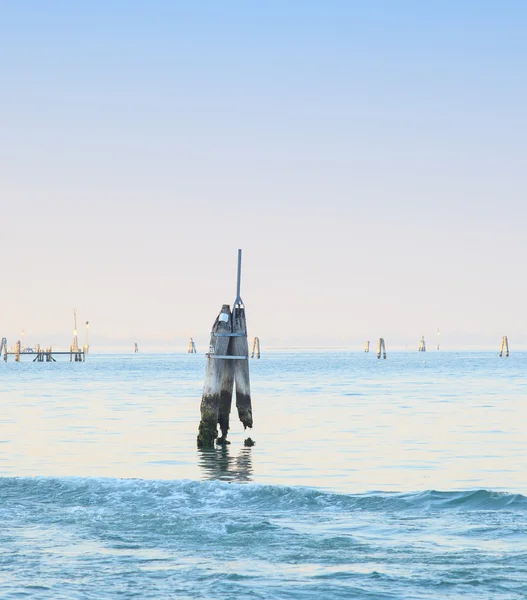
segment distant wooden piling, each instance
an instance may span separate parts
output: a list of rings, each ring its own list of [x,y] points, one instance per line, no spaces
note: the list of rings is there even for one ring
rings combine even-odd
[[[138,353],[139,352],[138,348],[138,344],[136,341],[134,344],[134,353]]]
[[[420,341],[418,351],[423,352],[427,351],[426,350],[426,346],[424,337],[423,335]]]
[[[252,359],[256,356],[257,359],[260,359],[260,342],[258,337],[254,337],[252,347],[251,353],[251,357]]]
[[[188,346],[187,352],[190,353],[196,353],[196,347],[192,337],[191,337],[189,341]]]
[[[366,341],[364,351],[365,353],[369,353],[370,349],[370,341]]]
[[[505,352],[505,357],[509,357],[509,349],[508,340],[507,336],[503,336],[502,340],[501,345],[499,356],[502,357],[504,352]]]
[[[383,359],[386,359],[386,352],[384,338],[379,338],[378,344],[377,357],[379,359],[381,358],[381,354],[383,355]]]
[[[15,360],[16,362],[20,362],[21,343],[19,339],[16,343],[15,348]]]

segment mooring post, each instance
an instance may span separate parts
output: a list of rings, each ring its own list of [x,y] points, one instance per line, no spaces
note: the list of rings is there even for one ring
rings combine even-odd
[[[504,350],[505,352],[505,357],[509,357],[509,351],[508,340],[507,336],[503,336],[499,355],[501,358],[503,355]]]
[[[233,333],[241,334],[233,338],[232,345],[233,354],[238,357],[234,362],[234,375],[236,390],[236,405],[238,412],[239,418],[245,428],[252,428],[253,422],[251,400],[248,355],[248,347],[246,323],[245,309],[243,304],[238,304],[233,311]]]
[[[256,356],[257,359],[260,359],[260,342],[258,337],[254,337],[251,352],[251,359],[252,359]]]
[[[383,355],[383,359],[386,359],[386,352],[384,338],[379,338],[378,344],[377,357],[379,359],[381,358],[381,354]]]
[[[369,353],[370,349],[370,341],[366,341],[364,351],[365,353]]]
[[[249,357],[245,308],[244,304],[241,298],[241,272],[242,250],[238,249],[238,256],[237,285],[237,295],[234,304],[232,316],[232,330],[236,337],[233,337],[232,348],[233,354],[238,357],[234,364],[234,376],[236,388],[236,404],[238,411],[239,418],[245,428],[249,427],[252,428],[253,423],[248,359]]]
[[[229,305],[223,305],[220,313],[213,324],[211,335],[209,351],[207,355],[207,362],[205,380],[201,404],[201,419],[198,432],[197,441],[198,447],[213,447],[217,438],[217,431],[220,403],[222,395],[222,382],[226,393],[228,385],[228,379],[224,379],[225,366],[232,330],[232,317]],[[224,405],[226,403],[224,393]]]
[[[15,349],[15,360],[16,362],[20,362],[20,355],[21,347],[21,343],[19,340],[16,342]]]
[[[426,346],[424,336],[422,336],[419,346],[418,351],[425,352],[426,350]]]
[[[196,353],[196,347],[192,337],[191,337],[188,344],[188,353]]]
[[[217,439],[216,444],[223,445],[229,443],[226,438],[230,427],[230,416],[234,383],[234,360],[225,359],[224,362],[223,372],[220,389],[220,399],[218,415],[218,422],[221,432],[221,436]],[[226,354],[231,355],[230,346],[233,344],[231,340]]]
[[[232,312],[229,305],[224,305],[212,328],[210,347],[207,363],[205,381],[201,405],[201,417],[197,439],[198,448],[213,447],[215,442],[219,444],[227,444],[226,438],[229,427],[229,420],[234,384],[236,388],[236,403],[239,417],[245,428],[253,425],[248,361],[249,357],[245,311],[245,307],[240,295],[241,279],[241,249],[238,254],[237,293]],[[247,445],[255,445],[249,437],[243,444]],[[219,423],[222,435],[217,438]]]

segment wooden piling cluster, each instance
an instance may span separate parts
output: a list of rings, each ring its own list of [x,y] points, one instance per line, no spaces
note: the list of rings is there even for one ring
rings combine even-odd
[[[257,359],[260,359],[260,342],[258,337],[254,337],[252,346],[251,355],[251,359],[252,359],[256,356]]]
[[[249,357],[245,308],[240,296],[241,270],[241,250],[238,250],[238,271],[237,294],[232,313],[228,304],[224,304],[212,327],[201,406],[201,418],[198,431],[197,444],[199,448],[212,448],[215,444],[224,445],[228,443],[226,438],[228,433],[233,390],[236,389],[236,405],[239,418],[245,428],[252,428],[253,422],[248,361]],[[253,441],[249,438],[245,441],[245,445],[252,445]],[[218,425],[222,435],[218,437]]]
[[[21,349],[21,344],[18,340],[14,347],[9,351],[6,345],[4,348],[3,358],[6,363],[9,355],[15,355],[15,362],[20,362],[21,355],[27,355],[33,357],[32,362],[56,362],[54,356],[59,355],[70,356],[70,362],[85,362],[85,352],[83,351],[77,350],[77,352],[67,351],[54,351],[51,346],[46,348],[42,348],[37,344],[36,348],[29,351],[27,349],[24,353]]]
[[[508,340],[507,336],[503,336],[502,339],[499,356],[502,357],[504,352],[505,352],[505,357],[509,357],[509,349]]]
[[[188,344],[188,353],[196,353],[196,347],[192,337],[191,337]]]
[[[53,355],[52,347],[42,349],[38,344],[35,352],[37,353],[32,362],[57,362]]]
[[[378,342],[377,357],[379,359],[381,358],[381,354],[383,355],[383,359],[386,359],[386,350],[385,345],[384,338],[380,337]]]
[[[418,351],[423,352],[427,351],[426,350],[426,345],[425,341],[424,336],[422,336],[419,344]]]
[[[21,355],[28,355],[34,358],[31,362],[56,362],[55,355],[69,355],[71,362],[84,362],[89,349],[87,332],[89,323],[90,322],[86,321],[86,342],[81,349],[79,348],[76,318],[76,309],[73,309],[74,321],[73,339],[68,351],[54,351],[51,346],[44,348],[37,344],[33,347],[25,345],[24,341],[18,340],[12,348],[8,349],[6,337],[1,339],[0,346],[0,354],[3,352],[4,361],[7,362],[9,355],[14,355],[16,363],[21,361]],[[22,331],[22,340],[24,340],[24,331]]]

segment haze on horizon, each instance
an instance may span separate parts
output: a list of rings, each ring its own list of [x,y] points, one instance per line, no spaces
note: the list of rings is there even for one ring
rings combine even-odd
[[[0,78],[0,185],[3,260],[0,334],[13,342],[24,328],[28,343],[69,345],[73,306],[78,309],[80,323],[90,320],[90,341],[95,349],[128,347],[136,340],[142,349],[183,346],[191,334],[202,349],[221,304],[235,300],[236,248],[244,249],[242,296],[247,306],[250,334],[260,336],[263,345],[358,345],[383,335],[389,347],[416,344],[423,333],[432,345],[439,327],[444,346],[485,345],[498,348],[501,336],[507,334],[512,347],[527,346],[525,263],[527,106],[526,47],[527,4],[519,1],[414,1],[170,2],[5,2],[0,9]]]

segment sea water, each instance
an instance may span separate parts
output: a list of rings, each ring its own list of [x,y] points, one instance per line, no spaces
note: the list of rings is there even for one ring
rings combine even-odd
[[[435,599],[442,598],[527,599],[527,382],[527,354],[519,353],[500,359],[496,353],[410,352],[389,354],[387,360],[378,360],[372,352],[269,352],[250,363],[255,428],[244,432],[233,409],[229,447],[197,451],[196,440],[205,363],[203,355],[89,355],[85,363],[32,363],[30,357],[0,365],[0,598],[99,599],[135,598],[308,599],[324,598]],[[242,444],[248,435],[257,443],[250,449]]]

